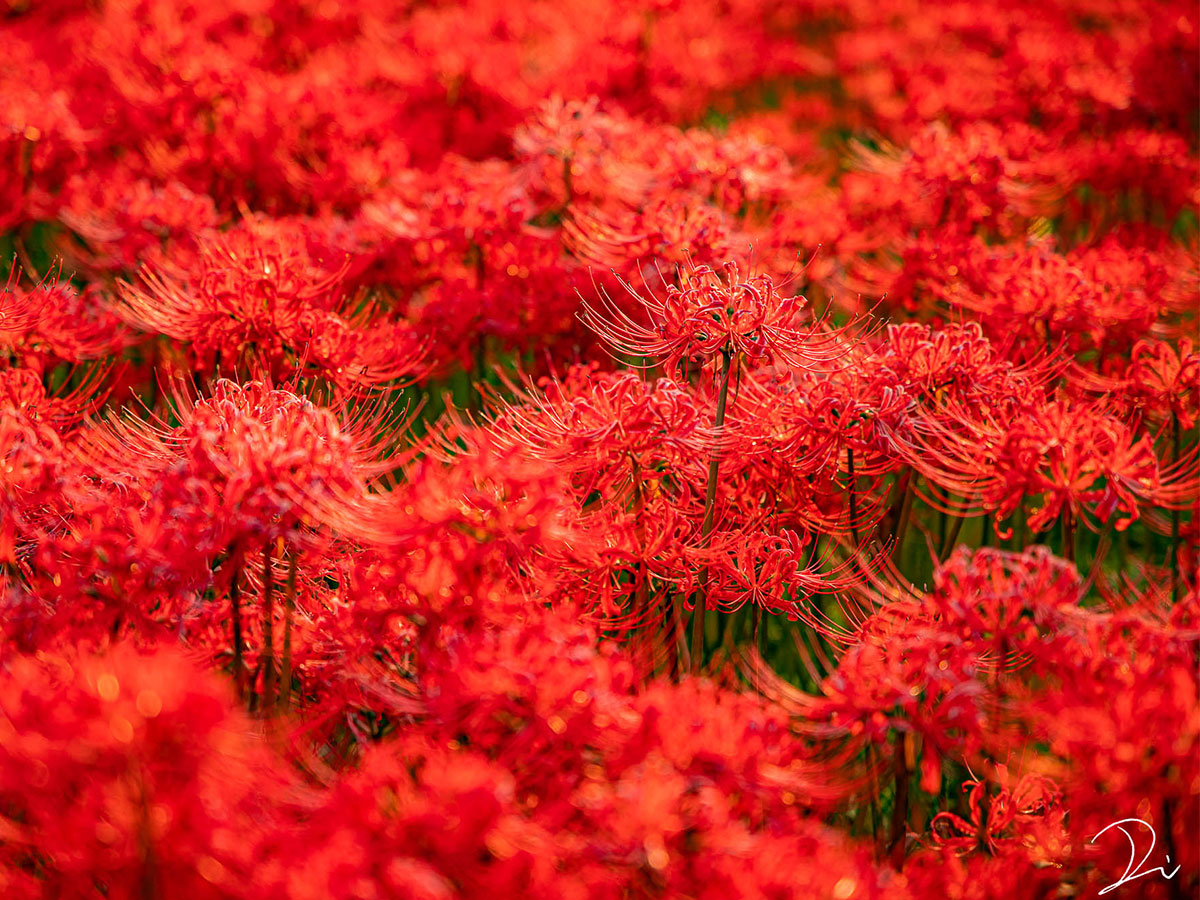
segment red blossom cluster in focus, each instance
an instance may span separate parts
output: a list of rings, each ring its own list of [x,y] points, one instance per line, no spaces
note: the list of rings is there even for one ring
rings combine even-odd
[[[953,898],[1188,897],[1200,891],[1200,316],[1200,19],[1192,3],[729,0],[399,4],[355,0],[0,0],[0,897],[283,898],[287,900]]]

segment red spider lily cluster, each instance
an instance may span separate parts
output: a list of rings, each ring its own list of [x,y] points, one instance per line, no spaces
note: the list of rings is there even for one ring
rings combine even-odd
[[[284,900],[954,898],[1194,897],[1200,888],[1200,315],[1200,20],[1194,3],[696,0],[380,3],[373,0],[0,0],[0,876],[3,898],[280,898]]]

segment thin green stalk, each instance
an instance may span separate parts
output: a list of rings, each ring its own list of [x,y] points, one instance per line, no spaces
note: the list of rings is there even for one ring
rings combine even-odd
[[[907,762],[907,750],[909,735],[903,734],[897,736],[893,759],[895,786],[895,795],[892,813],[890,850],[893,866],[897,869],[901,868],[904,859],[909,808],[909,786],[910,774]]]
[[[279,707],[285,711],[290,701],[292,685],[292,625],[294,617],[298,559],[298,555],[293,547],[288,570],[285,595],[285,611],[280,686]]]
[[[881,545],[887,538],[895,535],[907,499],[912,473],[911,469],[906,469],[898,477],[891,490],[891,501],[885,514],[878,522],[875,538]]]
[[[269,540],[263,547],[263,657],[263,692],[262,707],[263,711],[269,713],[275,702],[274,637],[273,609],[274,601],[274,591],[271,548]]]
[[[239,584],[240,568],[235,567],[232,576],[230,586],[230,598],[232,615],[233,660],[235,689],[239,702],[245,702],[244,670],[243,658],[244,654],[243,645],[244,641],[240,602],[240,591]]]
[[[674,681],[678,681],[690,665],[686,658],[686,635],[683,628],[682,619],[682,606],[683,600],[681,595],[673,593],[668,596],[669,620],[669,635],[667,666],[668,676]]]
[[[160,868],[154,851],[153,836],[153,827],[151,821],[150,794],[144,773],[137,774],[139,810],[137,833],[139,847],[142,858],[142,869],[139,881],[139,900],[157,900],[162,896]]]
[[[896,525],[895,538],[892,555],[893,560],[899,565],[901,558],[901,550],[905,540],[912,515],[912,510],[914,499],[913,481],[912,477],[906,477],[903,496],[900,509],[899,519]],[[910,471],[907,476],[912,476]]]
[[[468,410],[478,414],[482,409],[483,395],[479,385],[485,380],[486,346],[486,334],[478,333],[473,343],[473,373],[476,383],[472,384],[469,377],[466,402]],[[482,248],[478,243],[472,242],[471,246],[474,258],[476,281],[475,290],[483,294],[486,277],[486,262]]]
[[[671,614],[671,655],[669,659],[670,673],[673,680],[678,681],[691,666],[687,643],[687,636],[683,621],[684,596],[676,592],[671,595],[669,599]]]
[[[1174,805],[1170,797],[1162,799],[1162,807],[1164,842],[1168,861],[1178,859],[1178,855],[1173,827]],[[1181,883],[1173,879],[1169,879],[1169,888],[1171,900],[1183,900],[1185,895]]]
[[[722,367],[714,426],[714,445],[709,464],[704,516],[701,532],[702,547],[707,550],[715,519],[715,503],[720,455],[719,443],[724,424],[733,354],[731,349],[727,348],[722,351]],[[691,654],[692,670],[698,673],[703,663],[705,614],[707,603],[707,592],[709,571],[707,565],[701,570],[699,578],[700,588],[694,608]]]
[[[486,364],[486,352],[485,337],[481,335],[476,338],[473,348],[475,384],[468,383],[468,390],[467,405],[470,412],[478,413],[482,410],[483,396],[481,385],[484,380],[484,368]]]
[[[859,541],[857,523],[858,516],[857,503],[856,480],[853,448],[847,448],[848,474],[848,484],[851,534],[855,548],[859,547]]]
[[[1063,557],[1073,563],[1076,557],[1075,548],[1075,518],[1072,509],[1068,506],[1063,506],[1061,517],[1063,548]]]
[[[732,629],[729,627],[732,614],[719,615],[715,619],[715,646],[727,650],[732,650],[733,642],[733,636]]]
[[[872,840],[875,862],[879,863],[882,857],[882,837],[879,826],[882,815],[880,807],[880,790],[875,769],[875,749],[873,744],[868,744],[866,752],[866,763],[871,774],[870,779],[870,813]]]
[[[1172,586],[1172,603],[1178,603],[1179,599],[1181,581],[1178,562],[1180,540],[1181,512],[1176,507],[1172,512],[1171,536],[1172,540],[1169,557],[1169,567],[1171,572]],[[1172,432],[1173,462],[1178,462],[1181,454],[1181,440],[1178,413],[1172,413]]]
[[[949,526],[939,554],[939,559],[944,562],[955,547],[966,517],[959,516],[955,516]]]
[[[636,565],[636,573],[637,585],[635,590],[634,609],[636,618],[646,617],[642,624],[644,639],[644,648],[647,660],[653,663],[658,637],[657,631],[649,625],[649,610],[648,577],[644,561],[640,558]],[[638,544],[639,553],[645,555],[646,547],[644,517],[645,501],[639,464],[636,458],[631,456],[631,476],[634,498],[635,534]]]

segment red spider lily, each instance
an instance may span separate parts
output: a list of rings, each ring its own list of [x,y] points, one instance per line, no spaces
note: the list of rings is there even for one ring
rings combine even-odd
[[[1200,353],[1195,350],[1192,341],[1185,339],[1179,342],[1177,350],[1165,341],[1141,341],[1134,346],[1123,392],[1135,409],[1145,415],[1175,420],[1178,428],[1192,429],[1200,412]]]
[[[218,659],[230,652],[239,693],[245,689],[248,628],[243,609],[257,604],[261,609],[258,666],[265,666],[263,700],[268,706],[274,697],[274,672],[286,675],[292,664],[289,641],[295,610],[295,574],[276,573],[273,558],[290,548],[293,567],[299,552],[322,554],[333,538],[305,516],[306,500],[358,490],[379,470],[369,448],[355,442],[357,426],[370,431],[369,417],[340,426],[335,414],[289,392],[223,382],[215,385],[212,399],[194,401],[182,394],[176,398],[179,426],[173,429],[133,420],[117,421],[91,431],[79,444],[76,457],[86,477],[65,492],[54,520],[46,518],[32,550],[39,562],[27,595],[14,605],[13,633],[26,643],[44,644],[65,629],[116,634],[124,626],[156,633],[166,628],[182,637],[190,632],[209,640],[222,633],[226,612],[230,639],[217,638],[210,650]],[[275,616],[281,616],[282,669],[275,670]],[[257,554],[262,554],[261,578],[245,574]],[[279,584],[283,608],[275,607],[275,584]],[[216,604],[203,602],[204,594],[211,591]]]
[[[0,76],[0,93],[5,126],[0,142],[0,153],[5,173],[0,185],[0,227],[7,231],[46,218],[55,207],[56,188],[81,169],[93,137],[68,97],[53,90],[53,68],[41,55],[34,43],[16,34],[6,34],[3,40],[5,56],[15,64]]]
[[[0,559],[10,570],[26,566],[36,532],[58,516],[60,495],[72,474],[71,456],[81,421],[104,402],[103,370],[93,370],[74,390],[59,397],[47,390],[40,379],[28,369],[7,369],[0,372],[0,446],[3,452],[3,475],[0,479]]]
[[[1011,671],[1016,666],[1028,664],[1038,650],[1037,643],[1045,633],[1059,627],[1072,613],[1085,614],[1076,608],[1083,588],[1075,568],[1039,549],[1018,555],[985,547],[973,553],[961,548],[935,572],[935,588],[929,598],[929,607],[936,610],[947,627],[957,630],[962,640],[980,646],[980,667]],[[990,643],[993,652],[983,650]]]
[[[7,352],[22,359],[30,369],[44,371],[63,361],[73,363],[116,355],[131,342],[131,337],[93,292],[88,290],[81,292],[61,282],[61,267],[46,276],[38,285],[27,291],[19,291],[23,296],[15,303],[24,306],[24,323],[17,332],[17,319],[10,314],[5,317],[10,327],[14,329],[3,343]]]
[[[954,893],[977,900],[996,900],[1017,894],[1050,900],[1062,889],[1063,871],[1053,859],[1045,859],[1024,844],[1003,848],[999,855],[976,854],[960,857],[949,849],[938,852],[921,852],[914,855],[905,866],[905,877],[913,896],[939,896]]]
[[[1060,401],[1046,406],[1036,418],[1027,419],[1030,432],[1010,431],[997,455],[997,474],[1003,473],[1005,498],[996,509],[1002,518],[1016,508],[1019,496],[1043,496],[1045,502],[1032,510],[1028,524],[1037,530],[1054,520],[1066,505],[1076,517],[1081,517],[1083,503],[1094,504],[1095,515],[1104,523],[1118,510],[1126,516],[1115,521],[1118,530],[1127,527],[1138,514],[1138,497],[1152,495],[1158,484],[1158,465],[1149,442],[1144,438],[1135,438],[1123,424],[1094,408],[1069,406]],[[1031,473],[1028,466],[1035,459],[1045,459],[1044,468]]]
[[[786,530],[777,535],[758,533],[713,533],[713,546],[694,554],[710,573],[711,583],[710,597],[713,607],[728,612],[737,610],[748,604],[761,610],[784,614],[791,620],[803,619],[819,628],[825,628],[825,615],[820,608],[820,597],[838,596],[861,584],[866,577],[863,564],[852,556],[849,560],[833,565],[827,557],[833,554],[818,555],[811,546],[812,536],[805,540],[795,533]]]
[[[285,770],[276,767],[265,745],[250,734],[222,685],[195,669],[178,651],[166,649],[144,654],[122,645],[101,657],[47,655],[11,660],[0,682],[0,732],[2,740],[0,880],[8,896],[33,898],[49,889],[69,894],[92,892],[98,880],[119,896],[159,893],[170,883],[197,897],[222,897],[255,879],[260,856],[247,838],[250,830],[265,836],[271,823],[283,819],[285,793],[296,790]]]
[[[563,383],[544,383],[544,393],[529,391],[521,404],[504,403],[490,429],[499,441],[525,447],[535,458],[547,460],[572,477],[581,511],[577,526],[590,553],[572,553],[558,557],[562,571],[577,573],[580,579],[562,588],[577,601],[593,601],[614,627],[655,629],[660,610],[650,603],[650,578],[672,580],[688,530],[684,516],[693,506],[689,478],[683,471],[690,454],[712,443],[695,398],[681,385],[665,379],[649,384],[631,374],[613,377],[576,368]],[[667,613],[672,622],[678,619],[678,608]]]
[[[1011,235],[1020,221],[1013,195],[1013,187],[1021,169],[1005,144],[1013,137],[990,125],[979,123],[965,126],[957,134],[940,125],[932,125],[919,132],[902,152],[897,147],[890,154],[859,151],[859,164],[863,169],[886,178],[888,190],[880,196],[863,197],[871,206],[881,206],[915,229],[942,228]]]
[[[362,237],[348,242],[343,234],[332,243],[355,253],[351,270],[363,270],[355,281],[408,287],[413,293],[402,306],[415,328],[428,337],[429,348],[443,364],[486,368],[488,352],[503,352],[504,348],[552,343],[560,334],[574,329],[576,269],[564,253],[560,233],[538,224],[538,197],[526,177],[495,161],[478,163],[449,159],[430,175],[415,180],[389,202],[376,201],[364,207],[361,218],[370,230],[384,233],[384,242],[367,248]]]
[[[845,334],[826,329],[820,321],[804,323],[804,297],[783,297],[767,274],[741,281],[736,263],[728,262],[719,270],[697,264],[680,272],[680,285],[667,285],[665,297],[638,294],[626,281],[621,286],[651,319],[649,328],[626,316],[609,296],[603,295],[607,315],[585,303],[583,320],[615,349],[623,353],[660,359],[668,371],[674,371],[686,360],[705,360],[727,352],[754,364],[769,364],[778,359],[798,368],[826,367],[845,354]]]
[[[732,255],[737,233],[730,234],[732,225],[720,211],[706,205],[683,205],[668,195],[650,199],[641,214],[633,214],[619,206],[614,209],[571,206],[569,217],[563,223],[564,241],[573,254],[591,263],[620,270],[628,269],[630,263],[649,257],[664,260],[668,265],[682,266],[690,263],[715,265]]]
[[[1012,417],[1006,426],[981,422],[975,436],[941,438],[936,465],[920,467],[934,482],[966,496],[977,495],[985,508],[996,511],[997,524],[1018,509],[1025,499],[1042,501],[1029,511],[1028,526],[1036,530],[1045,528],[1061,515],[1071,515],[1075,521],[1087,521],[1084,514],[1092,514],[1102,523],[1113,519],[1117,530],[1123,530],[1139,517],[1140,504],[1165,497],[1162,472],[1150,441],[1104,410],[1103,405],[1052,400]],[[1177,482],[1186,493],[1189,476],[1183,470],[1168,475],[1168,484]]]
[[[979,655],[923,616],[904,624],[896,618],[906,614],[903,609],[887,608],[867,621],[838,665],[822,686],[825,694],[809,714],[876,743],[883,743],[890,728],[919,733],[928,741],[922,761],[923,783],[935,790],[939,756],[951,755],[960,748],[971,754],[980,747],[983,725],[984,685],[976,679]]]
[[[395,750],[380,750],[366,757],[359,770],[336,787],[323,806],[291,840],[281,840],[277,852],[278,864],[264,874],[263,885],[288,897],[352,898],[369,889],[383,896],[445,897],[456,895],[481,897],[494,890],[530,897],[557,897],[560,880],[545,857],[552,844],[550,835],[524,817],[510,777],[502,768],[473,753],[453,752],[409,740],[407,759]],[[452,818],[447,815],[449,809],[459,810]]]
[[[0,257],[13,260],[0,310],[0,896],[363,898],[975,898],[1093,896],[1122,878],[1126,847],[1089,839],[1119,818],[1140,818],[1158,841],[1131,893],[1172,900],[1200,888],[1196,551],[1200,514],[1196,332],[1199,21],[1191,3],[788,3],[777,0],[486,0],[390,5],[371,0],[139,0],[138,4],[9,0],[0,16]]]
[[[164,248],[177,249],[190,244],[192,231],[203,232],[222,223],[209,195],[193,192],[177,181],[161,185],[126,169],[117,168],[109,171],[81,173],[70,180],[64,189],[67,196],[57,215],[73,232],[75,240],[60,242],[59,251],[91,272],[120,274],[145,263],[156,264],[163,261]]]
[[[225,523],[245,539],[253,535],[273,541],[280,534],[296,540],[304,510],[297,497],[339,496],[355,491],[392,465],[379,461],[391,444],[379,441],[385,429],[397,424],[366,405],[355,411],[324,408],[285,389],[273,389],[258,381],[243,386],[223,379],[213,385],[211,397],[193,398],[183,389],[176,395],[172,416],[180,423],[172,427],[165,420],[111,419],[90,434],[83,457],[109,477],[128,478],[116,473],[133,461],[132,476],[155,473],[168,466],[182,466],[189,477],[217,486],[221,502],[232,517]]]
[[[1006,843],[1021,842],[1026,839],[1022,834],[1031,822],[1056,817],[1062,825],[1061,794],[1050,779],[1027,774],[1015,779],[1010,776],[1007,766],[997,765],[996,780],[1000,790],[992,795],[990,782],[978,779],[963,782],[962,790],[969,792],[969,820],[948,812],[943,812],[934,817],[930,825],[934,843],[940,847],[947,847],[959,852],[969,852],[979,848],[995,856]]]
[[[667,379],[649,383],[632,373],[599,373],[589,369],[573,369],[562,383],[544,381],[538,390],[528,390],[520,403],[503,400],[490,431],[500,440],[528,448],[531,454],[578,475],[585,496],[594,489],[606,494],[613,480],[626,478],[631,464],[651,473],[664,461],[705,447],[708,430],[692,395],[681,385]]]
[[[1173,272],[1165,254],[1138,247],[1130,248],[1110,237],[1096,246],[1079,248],[1066,253],[1056,252],[1045,243],[1016,251],[991,249],[977,239],[955,260],[958,277],[943,287],[938,276],[930,279],[933,294],[953,307],[976,313],[989,334],[1024,341],[1032,352],[1048,344],[1063,344],[1074,353],[1095,352],[1098,367],[1117,354],[1125,354],[1133,341],[1156,330],[1156,321],[1170,309]]]
[[[1113,821],[1113,797],[1127,797],[1135,816],[1152,823],[1174,864],[1195,865],[1196,853],[1187,838],[1185,821],[1198,810],[1193,786],[1197,777],[1195,721],[1200,714],[1194,684],[1194,629],[1158,625],[1159,614],[1140,604],[1110,615],[1093,616],[1046,645],[1035,659],[1040,681],[1024,691],[1016,708],[1023,728],[1037,720],[1032,739],[1047,742],[1052,757],[1042,763],[1062,789],[1062,807],[1070,811],[1071,833],[1091,836]],[[1076,846],[1077,858],[1096,864],[1114,882],[1126,861],[1107,857],[1097,846]],[[1194,609],[1194,598],[1184,604]]]
[[[393,380],[420,370],[418,341],[410,341],[410,352],[393,355],[392,342],[407,343],[412,335],[399,323],[390,330],[390,340],[363,328],[371,312],[348,314],[351,304],[339,296],[339,284],[349,264],[333,267],[314,261],[294,234],[276,226],[259,223],[202,243],[194,270],[177,271],[172,267],[144,273],[145,288],[123,285],[117,311],[137,327],[190,343],[200,371],[216,371],[224,353],[226,365],[242,366],[261,356],[267,376],[279,380],[309,369],[338,384],[370,384]]]

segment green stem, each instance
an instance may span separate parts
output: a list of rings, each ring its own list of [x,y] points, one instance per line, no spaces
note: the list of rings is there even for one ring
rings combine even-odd
[[[1177,860],[1178,856],[1173,826],[1173,803],[1171,798],[1167,797],[1162,800],[1162,807],[1165,849],[1168,860]],[[1183,886],[1178,882],[1172,879],[1169,883],[1171,900],[1183,900],[1184,896]]]
[[[482,410],[483,395],[480,389],[482,383],[485,379],[484,367],[486,362],[486,335],[482,333],[477,333],[473,345],[473,360],[474,366],[473,373],[476,383],[472,384],[468,378],[468,387],[467,406],[470,411],[478,413]],[[482,247],[473,241],[471,245],[474,255],[476,282],[476,291],[482,294],[484,290],[486,275],[486,263]]]
[[[899,565],[901,557],[901,550],[904,543],[912,514],[912,510],[914,499],[913,480],[910,472],[906,473],[903,497],[895,533],[895,541],[893,549],[893,560]]]
[[[857,524],[858,513],[857,506],[856,479],[853,448],[847,448],[848,472],[848,482],[851,536],[856,550],[859,545],[859,540]]]
[[[264,544],[263,553],[263,663],[263,694],[262,707],[263,711],[269,713],[275,702],[274,639],[273,609],[274,593],[271,547],[269,541]]]
[[[875,770],[875,749],[873,744],[868,744],[866,752],[866,762],[870,772],[870,810],[872,841],[875,861],[877,865],[882,857],[882,835],[879,827],[882,816],[880,806],[880,790],[877,776]]]
[[[909,772],[906,759],[908,735],[900,734],[897,738],[894,751],[895,798],[892,813],[890,850],[893,864],[897,869],[901,868],[905,855],[905,842],[909,809]]]
[[[644,518],[645,501],[642,486],[639,462],[631,456],[631,474],[634,496],[635,532],[639,554],[644,555],[646,550]],[[640,557],[635,567],[637,583],[634,604],[635,614],[639,619],[644,616],[648,619],[649,607],[648,578],[644,561]],[[644,646],[647,660],[654,661],[657,633],[646,620],[643,624]]]
[[[137,775],[139,807],[138,828],[138,839],[143,863],[139,886],[140,900],[158,900],[162,895],[160,880],[160,869],[154,849],[151,816],[150,792],[144,774]]]
[[[1180,539],[1181,511],[1177,508],[1172,510],[1171,536],[1172,540],[1169,557],[1169,565],[1172,583],[1172,603],[1178,603],[1179,599],[1181,578],[1178,563]],[[1181,440],[1178,413],[1172,413],[1172,433],[1173,461],[1178,463],[1181,453]]]
[[[234,567],[230,585],[230,598],[232,614],[233,659],[235,691],[239,702],[244,702],[245,698],[243,651],[243,631],[240,602],[240,591],[239,584],[240,568]]]
[[[722,351],[723,359],[714,425],[714,444],[709,464],[704,517],[701,531],[702,547],[707,550],[715,519],[715,503],[720,455],[719,443],[724,424],[733,354],[731,349],[727,348]],[[709,570],[706,565],[700,572],[699,580],[700,586],[694,610],[691,652],[692,672],[698,672],[703,664],[705,612],[706,608]]]
[[[961,516],[955,516],[949,526],[939,554],[939,559],[944,562],[952,551],[958,540],[965,518]]]
[[[1076,557],[1075,550],[1075,519],[1073,511],[1069,506],[1064,506],[1062,511],[1061,518],[1063,546],[1063,555],[1065,559],[1073,563]]]
[[[911,475],[911,469],[905,469],[898,477],[891,489],[890,497],[891,501],[883,517],[879,520],[875,536],[876,541],[882,544],[890,536],[895,535],[907,497]]]
[[[683,628],[683,620],[682,611],[683,597],[679,594],[673,594],[668,599],[670,611],[670,633],[668,663],[668,669],[669,677],[674,681],[678,681],[682,676],[686,668],[684,658],[687,652],[686,647],[686,635]]]
[[[292,625],[294,617],[298,559],[298,555],[294,548],[289,563],[285,597],[285,613],[280,683],[281,689],[279,703],[282,710],[286,710],[290,699],[292,687]]]

